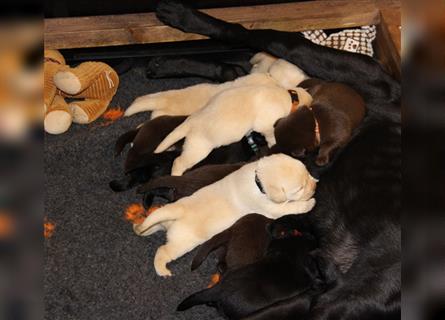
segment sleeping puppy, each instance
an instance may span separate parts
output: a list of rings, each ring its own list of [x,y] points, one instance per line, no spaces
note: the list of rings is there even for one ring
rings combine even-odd
[[[295,225],[295,219],[286,219],[287,216],[282,217],[278,222],[258,214],[250,214],[241,218],[233,225],[229,228],[211,238],[199,247],[192,262],[191,271],[199,267],[211,252],[219,249],[223,249],[218,255],[218,270],[222,275],[228,270],[236,269],[253,263],[264,257],[270,242],[271,238],[281,238],[301,235]],[[298,227],[311,232],[312,228],[307,221],[299,222]],[[275,222],[272,226],[271,222]]]
[[[275,126],[275,131],[276,145],[271,148],[271,153],[285,153],[297,157],[302,157],[307,153],[319,148],[318,155],[315,161],[317,165],[322,166],[326,165],[329,161],[334,151],[346,145],[350,140],[353,132],[359,125],[362,121],[365,115],[366,108],[364,100],[355,90],[348,86],[340,83],[330,82],[314,79],[309,79],[304,81],[298,85],[304,88],[311,94],[313,100],[311,105],[299,109],[285,118],[278,120]]]
[[[301,162],[283,154],[276,154],[246,165],[222,179],[197,191],[193,195],[181,199],[174,203],[169,204],[155,211],[145,219],[141,225],[134,225],[135,233],[142,236],[147,236],[161,230],[167,230],[167,243],[158,249],[154,261],[155,268],[158,275],[163,276],[172,276],[166,265],[170,262],[190,251],[213,236],[229,227],[241,217],[251,212],[255,212],[273,219],[288,214],[309,212],[313,207],[316,201],[312,197],[315,191],[317,181],[312,177]]]
[[[316,258],[309,254],[318,247],[316,239],[311,233],[304,230],[295,230],[294,234],[281,236],[272,240],[268,246],[264,257],[252,264],[246,265],[236,269],[231,269],[223,275],[220,282],[213,287],[196,293],[185,299],[178,307],[177,311],[184,311],[196,305],[206,304],[215,307],[229,319],[242,319],[280,300],[292,297],[299,302],[300,309],[294,311],[291,318],[270,318],[275,320],[284,319],[302,319],[307,315],[313,298],[321,292],[324,286],[324,280]]]
[[[211,252],[221,249],[218,255],[218,261],[217,268],[219,273],[223,274],[228,270],[236,269],[253,263],[264,257],[265,253],[270,241],[270,236],[266,229],[270,222],[275,221],[262,215],[256,214],[250,214],[241,218],[229,228],[217,234],[200,246],[192,262],[191,269],[192,271],[199,267]]]
[[[130,116],[137,113],[145,111],[152,111],[151,115],[151,119],[164,115],[189,115],[201,109],[216,95],[224,90],[251,85],[262,85],[275,84],[276,82],[273,78],[265,76],[264,74],[253,74],[238,78],[233,81],[226,82],[221,84],[210,84],[206,83],[194,85],[183,89],[170,90],[146,95],[138,98],[126,109],[125,116]]]
[[[152,111],[151,119],[164,115],[189,115],[205,107],[213,97],[226,90],[245,86],[278,85],[288,90],[293,89],[308,76],[303,71],[292,64],[284,60],[275,58],[264,53],[259,53],[252,58],[252,62],[257,64],[252,69],[252,74],[240,77],[232,81],[225,82],[220,84],[200,84],[180,89],[161,92],[146,95],[138,98],[129,106],[125,112],[125,116],[130,116],[139,112],[148,111]]]
[[[119,155],[127,144],[132,144],[127,154],[124,167],[126,173],[130,171],[145,165],[143,161],[145,155],[152,155],[155,149],[164,138],[187,118],[186,116],[163,116],[155,119],[146,121],[136,129],[130,131],[120,136],[117,140],[115,146],[115,156]]]
[[[110,181],[110,187],[116,192],[124,191],[148,181],[152,178],[169,175],[174,159],[180,155],[182,146],[182,142],[177,143],[174,147],[167,151],[157,154],[152,153],[158,145],[169,133],[186,119],[186,116],[162,116],[155,119],[147,121],[137,128],[125,133],[118,138],[115,145],[115,154],[119,155],[127,144],[131,144],[125,162],[125,170],[126,176],[122,179]],[[208,164],[221,163],[235,163],[247,161],[255,158],[259,150],[255,150],[265,144],[263,137],[257,133],[253,133],[239,141],[233,144],[215,149],[206,159],[196,165],[196,167]]]
[[[131,148],[128,151],[124,166],[126,176],[121,179],[111,181],[109,185],[112,190],[116,192],[122,192],[149,180],[149,179],[169,174],[174,159],[180,155],[180,149],[174,148],[170,151],[159,154],[153,154],[154,150],[157,146],[169,133],[187,118],[184,116],[166,116],[147,121],[135,129],[125,133],[118,138],[115,144],[115,157],[120,154],[127,144],[131,144]]]
[[[169,202],[174,202],[184,197],[192,195],[194,192],[223,178],[229,174],[241,168],[246,163],[238,163],[234,164],[221,164],[207,165],[188,171],[182,176],[174,176],[166,175],[152,179],[142,186],[138,188],[138,193],[144,193],[144,207],[149,208],[152,204],[154,197],[160,197]]]
[[[279,59],[265,52],[260,52],[256,54],[250,59],[251,68],[250,72],[251,74],[256,73],[267,73],[273,64],[275,62]]]
[[[190,168],[207,156],[214,148],[230,144],[240,140],[251,131],[255,131],[263,135],[269,147],[275,145],[274,125],[277,120],[286,116],[290,113],[293,106],[293,100],[291,94],[286,90],[278,86],[260,86],[256,85],[235,88],[226,90],[214,97],[206,107],[190,116],[161,142],[154,152],[159,153],[166,150],[178,141],[185,138],[181,156],[175,159],[172,169],[171,175],[182,175],[184,171]],[[298,106],[310,104],[311,97],[304,89],[296,88],[296,92],[298,96]]]

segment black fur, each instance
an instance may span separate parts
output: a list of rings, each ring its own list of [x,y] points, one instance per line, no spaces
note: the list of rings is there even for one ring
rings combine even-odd
[[[300,235],[296,237],[282,237],[271,241],[263,258],[257,262],[234,269],[229,269],[222,277],[221,281],[213,287],[194,294],[184,300],[178,307],[177,311],[183,311],[196,305],[207,304],[215,307],[230,319],[241,319],[253,313],[266,307],[277,300],[292,297],[299,302],[300,309],[293,315],[297,318],[303,316],[309,311],[312,299],[324,286],[324,278],[320,272],[317,260],[309,254],[317,248],[317,241],[311,234],[302,230]]]
[[[147,77],[152,78],[184,77],[191,76],[197,76],[221,82],[232,81],[239,77],[247,74],[247,72],[243,67],[238,65],[220,62],[192,60],[192,59],[177,57],[157,57],[149,60],[146,71]]]
[[[269,30],[248,30],[239,25],[227,23],[187,7],[177,1],[161,1],[156,12],[161,21],[187,32],[194,32],[227,42],[246,45],[258,51],[264,51],[294,63],[312,77],[346,84],[354,88],[365,100],[368,110],[368,115],[359,131],[349,145],[338,153],[329,170],[325,170],[317,189],[317,204],[313,211],[305,216],[316,226],[316,234],[320,239],[320,254],[328,260],[332,260],[342,273],[334,286],[316,298],[306,319],[322,320],[335,319],[400,319],[400,305],[401,291],[400,276],[401,262],[400,255],[401,169],[400,84],[385,72],[378,63],[370,57],[315,45],[298,33]],[[293,319],[299,312],[299,298],[289,297],[257,312],[247,319]]]

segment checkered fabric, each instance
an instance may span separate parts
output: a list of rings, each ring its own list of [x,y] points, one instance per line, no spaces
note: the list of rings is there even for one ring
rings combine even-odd
[[[376,28],[373,24],[372,26],[363,26],[359,29],[346,29],[328,36],[323,30],[312,30],[303,32],[303,35],[308,39],[317,44],[342,50],[359,53],[371,56],[375,55],[374,54],[372,43],[376,37]]]

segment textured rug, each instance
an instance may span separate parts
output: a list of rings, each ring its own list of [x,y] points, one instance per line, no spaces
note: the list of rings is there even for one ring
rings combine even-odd
[[[193,252],[170,264],[174,277],[167,279],[159,278],[154,271],[153,258],[157,248],[164,242],[164,234],[160,233],[144,238],[134,235],[130,224],[123,218],[125,208],[131,203],[140,202],[141,197],[132,190],[122,193],[114,193],[108,186],[109,181],[121,176],[123,157],[113,158],[114,142],[119,135],[146,120],[149,114],[141,114],[128,118],[123,118],[108,126],[100,126],[100,121],[87,125],[73,125],[67,133],[57,136],[45,135],[45,183],[46,187],[45,214],[47,221],[54,224],[53,235],[44,241],[45,262],[44,269],[45,319],[60,320],[114,319],[121,320],[155,319],[159,320],[176,319],[221,319],[213,309],[205,307],[197,307],[183,313],[174,312],[181,299],[207,286],[216,261],[212,257],[198,270],[192,273],[190,267]],[[168,89],[179,88],[205,81],[197,78],[179,79],[149,80],[145,77],[143,68],[140,64],[121,76],[121,85],[110,106],[126,108],[136,96]]]

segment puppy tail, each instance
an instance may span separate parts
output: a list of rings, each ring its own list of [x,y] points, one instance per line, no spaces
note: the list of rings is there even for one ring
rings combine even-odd
[[[208,304],[213,302],[217,300],[219,293],[219,285],[217,285],[209,289],[205,289],[203,290],[193,294],[188,297],[179,304],[177,308],[177,311],[184,311],[192,307],[197,305]]]
[[[124,114],[124,116],[130,116],[140,112],[147,111],[151,111],[156,110],[163,109],[165,104],[160,102],[160,98],[156,97],[157,93],[153,94],[150,94],[146,95],[136,98],[133,102],[126,110]]]
[[[146,218],[142,224],[136,224],[132,226],[136,234],[140,236],[148,236],[154,233],[160,229],[156,228],[153,228],[157,225],[164,222],[177,220],[181,215],[183,210],[181,206],[176,204],[170,204],[172,205],[167,205],[154,211]]]
[[[229,241],[231,236],[231,232],[230,228],[214,236],[209,240],[200,246],[192,262],[191,267],[192,272],[199,267],[209,254]]]
[[[134,129],[123,134],[118,138],[115,144],[115,156],[119,156],[127,144],[133,141],[139,131],[139,129]]]
[[[180,125],[169,134],[158,146],[155,150],[154,153],[159,153],[163,152],[180,140],[184,138],[187,134],[189,130],[190,124],[186,121]]]

